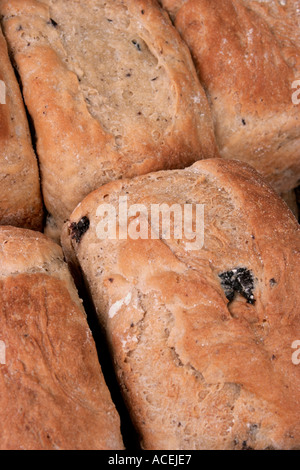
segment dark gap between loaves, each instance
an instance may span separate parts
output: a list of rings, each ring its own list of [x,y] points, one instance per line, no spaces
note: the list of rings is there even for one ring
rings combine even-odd
[[[109,389],[113,401],[119,414],[121,423],[121,431],[125,448],[127,450],[141,450],[138,434],[131,420],[130,415],[123,398],[120,387],[118,383],[105,333],[100,325],[88,286],[84,282],[84,276],[80,268],[76,266],[75,271],[72,272],[72,266],[70,269],[73,275],[80,298],[83,300],[83,304],[87,317],[88,324],[93,336],[95,342],[99,360],[101,366],[105,381]]]

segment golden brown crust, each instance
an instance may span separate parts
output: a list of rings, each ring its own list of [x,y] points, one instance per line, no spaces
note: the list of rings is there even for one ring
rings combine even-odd
[[[168,88],[172,104],[165,102],[164,108],[170,112],[170,120],[156,142],[153,136],[153,126],[148,118],[137,120],[131,125],[131,119],[122,119],[127,131],[121,135],[123,144],[119,146],[120,136],[104,130],[103,123],[93,116],[93,107],[87,104],[92,100],[85,96],[80,76],[85,76],[85,71],[72,64],[70,44],[67,40],[62,44],[65,25],[61,27],[59,23],[65,21],[70,11],[62,12],[50,1],[15,0],[1,2],[0,11],[4,18],[4,30],[16,61],[23,85],[26,104],[33,119],[38,139],[37,146],[41,167],[43,191],[46,207],[59,227],[79,202],[90,192],[110,180],[137,175],[166,168],[185,167],[199,159],[217,155],[209,107],[203,90],[198,81],[189,52],[167,17],[152,0],[105,2],[113,7],[127,9],[127,14],[130,19],[130,28],[113,38],[121,52],[124,48],[134,47],[121,40],[125,33],[142,39],[161,73],[165,76],[164,88]],[[93,0],[89,0],[85,10],[90,12],[90,26],[94,19],[93,12],[97,7]],[[71,10],[82,8],[79,1],[73,1]],[[54,27],[50,17],[53,12],[56,16]],[[91,77],[98,70],[93,63]],[[122,113],[122,103],[114,117]],[[81,21],[82,14],[78,12],[77,21]],[[63,6],[69,9],[70,1]],[[142,102],[140,115],[144,114]],[[144,101],[152,98],[145,96]],[[104,8],[101,1],[98,6]]]
[[[15,75],[8,55],[7,46],[0,27],[0,79],[5,85],[5,103],[0,102],[0,225],[7,225],[7,224],[30,229],[42,230],[43,212],[40,188],[38,167],[36,158],[32,147],[27,120],[21,95]]]
[[[70,263],[79,263],[89,286],[101,322],[106,329],[120,382],[133,419],[140,433],[143,447],[147,449],[285,449],[300,448],[300,420],[299,411],[300,369],[292,361],[292,343],[300,337],[299,318],[300,231],[297,222],[285,204],[251,167],[241,162],[214,159],[199,162],[187,169],[155,173],[134,179],[112,183],[92,193],[77,207],[63,231],[63,245]],[[117,207],[120,196],[127,195],[129,206],[136,203],[145,204],[149,210],[150,204],[204,204],[205,216],[203,249],[188,252],[186,240],[154,240],[102,240],[97,237],[97,228],[101,219],[96,210],[105,202]],[[252,275],[254,303],[238,294],[229,303],[219,276],[239,267]],[[77,223],[84,217],[89,219],[89,229],[76,242],[71,224]]]
[[[300,107],[292,102],[293,82],[299,78],[300,70],[299,0],[288,0],[284,3],[277,0],[270,0],[262,2],[250,0],[221,0],[214,2],[207,0],[187,0],[179,9],[176,1],[168,0],[162,2],[172,13],[176,7],[175,24],[191,50],[197,69],[200,80],[207,92],[212,107],[216,137],[222,156],[229,159],[239,159],[247,162],[268,178],[269,182],[280,192],[285,192],[297,186],[300,175],[300,160],[299,156],[300,140]]]
[[[0,364],[0,450],[64,450],[123,449],[119,419],[103,377],[99,363],[93,338],[88,326],[82,305],[63,259],[61,248],[42,235],[35,232],[9,227],[0,227],[0,339],[5,345],[5,364]]]

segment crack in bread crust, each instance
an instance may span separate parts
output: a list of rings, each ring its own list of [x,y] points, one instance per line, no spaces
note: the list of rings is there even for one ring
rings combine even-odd
[[[32,145],[27,119],[21,94],[9,57],[6,43],[0,26],[0,80],[4,83],[5,103],[0,102],[0,224],[21,227],[36,230],[42,230],[43,211],[41,195],[38,165]]]

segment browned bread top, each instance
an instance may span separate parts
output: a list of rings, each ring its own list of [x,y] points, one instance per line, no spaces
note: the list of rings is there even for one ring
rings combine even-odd
[[[100,320],[106,329],[120,382],[134,421],[140,433],[143,447],[149,449],[281,449],[300,448],[300,367],[292,362],[293,342],[300,339],[299,313],[300,303],[299,277],[300,273],[300,232],[299,225],[286,205],[252,168],[240,162],[215,159],[199,162],[188,169],[160,172],[129,180],[109,184],[90,194],[75,210],[63,231],[63,246],[70,263],[79,263],[91,291]],[[104,239],[98,236],[103,214],[101,204],[111,204],[120,218],[118,210],[120,198],[128,197],[128,209],[134,204],[143,204],[149,212],[129,216],[128,224],[151,224],[150,213],[152,204],[178,205],[183,208],[185,204],[204,204],[204,246],[191,250],[185,237],[176,240],[171,223],[171,237],[162,238],[163,225],[158,239]]]
[[[23,102],[17,81],[8,55],[7,46],[0,27],[0,85],[1,89],[0,104],[0,225],[8,224],[31,229],[41,230],[43,215],[40,187],[38,165],[33,149]]]
[[[299,22],[300,0],[287,0],[283,2],[278,0],[257,1],[253,0],[188,0],[184,1],[170,0],[162,0],[162,4],[170,11],[178,29],[190,48],[195,62],[200,80],[207,92],[212,108],[215,125],[216,139],[223,157],[246,161],[268,178],[278,192],[285,192],[297,186],[300,178],[300,105],[292,100],[296,80],[300,79],[300,33]]]
[[[185,167],[202,158],[218,156],[208,102],[199,81],[188,49],[166,15],[154,0],[104,1],[54,0],[2,0],[0,6],[4,29],[18,68],[24,89],[25,102],[33,119],[38,140],[37,146],[41,167],[45,205],[59,227],[83,197],[101,185],[124,176],[129,177],[161,169]]]
[[[5,358],[0,365],[0,449],[5,450],[49,450],[122,449],[123,445],[120,433],[120,422],[102,375],[93,338],[87,324],[85,314],[67,267],[63,260],[62,249],[39,233],[10,227],[0,227],[0,327],[1,353],[5,345]]]

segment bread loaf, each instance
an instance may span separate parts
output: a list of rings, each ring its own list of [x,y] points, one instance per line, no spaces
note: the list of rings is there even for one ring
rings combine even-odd
[[[280,194],[298,186],[300,178],[300,110],[299,97],[300,63],[300,0],[266,0],[262,1],[246,0],[162,0],[161,3],[168,9],[179,31],[191,50],[200,80],[206,91],[211,105],[215,126],[216,139],[220,149],[221,156],[228,159],[237,159],[247,162],[264,175]]]
[[[94,342],[88,326],[83,308],[72,279],[64,262],[61,248],[39,233],[10,227],[0,227],[0,335],[1,345],[0,384],[0,450],[80,450],[123,449],[119,418],[103,378]]]
[[[23,85],[25,101],[33,120],[37,136],[37,147],[41,168],[43,192],[46,207],[50,215],[47,232],[53,236],[84,196],[101,185],[113,180],[167,168],[185,167],[200,159],[217,155],[209,106],[204,92],[201,87],[188,49],[171,23],[167,14],[161,11],[156,1],[134,0],[88,0],[84,2],[77,0],[2,0],[0,6],[5,33],[13,53]]]
[[[199,161],[188,169],[159,172],[106,185],[88,196],[74,211],[63,232],[63,246],[70,265],[80,265],[89,288],[101,323],[106,331],[120,384],[144,449],[257,449],[300,449],[300,367],[293,362],[293,343],[300,339],[299,309],[300,303],[299,277],[300,273],[300,230],[296,220],[286,205],[252,167],[241,162],[217,159]],[[193,219],[193,232],[200,238],[193,240],[188,230],[180,237],[178,212],[188,206],[203,208],[204,218]],[[171,210],[171,228],[169,234],[165,219],[161,218],[159,227],[152,220],[152,207]],[[125,201],[128,208],[128,228],[124,222]],[[115,219],[117,228],[115,238],[112,223]],[[109,235],[103,234],[103,222]]]
[[[31,229],[41,230],[43,215],[40,187],[38,165],[32,146],[27,119],[19,87],[8,55],[7,46],[0,27],[0,225],[8,224]]]

